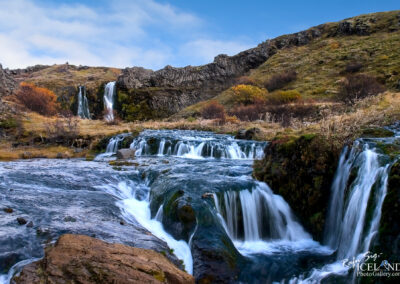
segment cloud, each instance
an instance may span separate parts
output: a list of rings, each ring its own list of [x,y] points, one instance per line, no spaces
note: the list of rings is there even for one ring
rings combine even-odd
[[[178,65],[206,63],[219,53],[234,53],[250,47],[239,42],[215,40],[205,27],[204,21],[194,14],[182,11],[169,4],[159,3],[153,0],[120,0],[102,1],[95,6],[67,2],[61,3],[46,4],[42,1],[28,0],[0,0],[0,63],[9,68],[20,68],[36,64],[50,64],[67,62],[78,65],[105,66],[123,67],[135,65],[155,69],[174,63]],[[197,39],[201,34],[203,39]]]

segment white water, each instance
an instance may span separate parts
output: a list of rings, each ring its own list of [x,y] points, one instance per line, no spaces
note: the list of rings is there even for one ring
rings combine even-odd
[[[104,119],[109,122],[115,121],[114,120],[114,112],[113,107],[114,103],[115,85],[116,82],[110,82],[105,85],[104,94],[104,102],[105,114]]]
[[[154,139],[149,139],[149,137],[140,137],[131,144],[130,148],[136,150],[135,155],[138,156],[154,155],[161,156],[174,156],[195,159],[214,158],[237,159],[261,159],[263,156],[263,150],[265,146],[265,143],[246,141],[237,142],[234,140],[226,140],[224,139],[216,140],[200,138],[197,140],[180,140],[164,138],[154,141]],[[157,143],[155,151],[151,143]]]
[[[15,264],[9,269],[8,274],[0,275],[0,284],[7,284],[11,283],[12,276],[13,277],[16,273],[16,272],[21,270],[24,266],[39,260],[39,258],[33,258],[29,259],[23,260]]]
[[[149,188],[145,185],[141,185],[135,184],[133,187],[125,182],[120,182],[117,187],[110,185],[104,187],[106,191],[120,199],[117,203],[121,210],[122,215],[127,222],[132,223],[138,223],[154,235],[167,243],[169,247],[173,249],[176,256],[184,262],[185,269],[188,273],[193,274],[193,260],[189,244],[182,240],[178,241],[165,231],[162,224],[159,219],[162,214],[162,209],[158,212],[156,217],[152,220],[151,216],[149,198]],[[145,192],[146,197],[142,199],[138,197]]]
[[[91,119],[90,114],[87,97],[86,96],[86,91],[84,86],[79,86],[78,101],[78,108],[77,115],[82,118],[85,119]]]
[[[321,280],[330,275],[346,275],[350,268],[343,265],[343,260],[348,259],[355,259],[359,261],[363,261],[365,255],[368,251],[372,242],[378,231],[381,214],[382,205],[386,195],[388,175],[390,163],[380,161],[380,155],[366,143],[361,145],[360,141],[356,141],[349,154],[346,147],[341,155],[335,178],[332,187],[332,192],[331,201],[328,212],[326,229],[325,234],[325,241],[328,246],[337,251],[337,258],[336,262],[326,265],[319,269],[315,269],[304,280],[302,277],[293,279],[289,283],[319,283]],[[374,206],[372,218],[368,224],[366,219],[368,202],[371,198],[374,200],[373,205]],[[356,178],[348,188],[350,174],[352,169],[358,169]],[[353,282],[356,281],[353,274]],[[375,187],[375,192],[372,197],[373,191]]]
[[[325,247],[321,247],[317,242],[313,241],[311,237],[294,218],[289,206],[281,196],[274,194],[270,188],[264,183],[258,183],[254,190],[230,191],[224,192],[221,199],[214,193],[214,199],[219,218],[223,227],[232,240],[236,248],[244,255],[249,255],[258,253],[269,254],[279,251],[288,250],[299,251],[303,250],[312,251],[314,250],[320,253],[331,253],[331,251]],[[243,228],[243,232],[240,232],[240,228]]]

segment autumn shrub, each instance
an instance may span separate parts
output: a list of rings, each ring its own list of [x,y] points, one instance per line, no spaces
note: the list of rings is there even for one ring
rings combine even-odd
[[[352,62],[347,64],[344,71],[347,73],[355,73],[359,71],[360,71],[363,66],[363,64],[359,62]]]
[[[49,123],[45,126],[47,138],[50,142],[54,142],[60,144],[72,144],[74,139],[76,139],[79,135],[78,120],[71,116],[65,119],[58,119],[53,122]]]
[[[242,76],[236,79],[236,84],[239,85],[256,85],[256,83],[254,79],[249,77],[250,76]]]
[[[223,104],[222,106],[219,102],[212,100],[214,101],[209,102],[206,106],[203,107],[201,114],[202,118],[209,119],[217,119],[224,122],[226,117],[226,113]]]
[[[252,104],[256,101],[261,101],[265,100],[268,92],[264,89],[251,85],[240,84],[235,86],[231,88],[234,93],[234,101],[236,104],[240,104],[247,105]]]
[[[285,91],[278,91],[272,94],[269,94],[266,101],[268,105],[277,105],[286,104],[298,101],[302,98],[300,93],[296,90],[289,90]]]
[[[22,82],[16,94],[17,100],[25,107],[30,110],[46,116],[51,116],[56,114],[59,108],[59,103],[57,102],[57,98],[55,94],[51,91],[45,88],[38,87],[33,84]]]
[[[252,121],[259,120],[263,119],[263,118],[265,114],[265,103],[260,102],[250,105],[246,105],[248,106],[242,105],[237,107],[232,110],[230,114],[237,117],[238,118],[242,121]]]
[[[336,97],[343,102],[353,104],[359,100],[370,96],[374,96],[385,91],[385,87],[377,81],[375,77],[369,75],[361,74],[354,75],[348,75],[342,82],[340,86],[339,91]]]
[[[279,89],[283,88],[284,86],[293,81],[297,78],[297,74],[294,70],[290,70],[288,71],[274,75],[265,83],[265,88],[270,92]]]

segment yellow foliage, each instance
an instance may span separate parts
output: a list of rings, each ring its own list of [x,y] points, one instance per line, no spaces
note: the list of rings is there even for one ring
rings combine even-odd
[[[278,91],[267,96],[267,103],[270,104],[285,104],[297,101],[301,99],[302,98],[300,93],[296,90],[288,90],[286,91]]]
[[[236,103],[243,104],[245,105],[252,104],[258,101],[265,101],[268,91],[265,89],[257,87],[258,86],[240,84],[235,86],[231,88],[233,91],[235,95],[234,99]]]

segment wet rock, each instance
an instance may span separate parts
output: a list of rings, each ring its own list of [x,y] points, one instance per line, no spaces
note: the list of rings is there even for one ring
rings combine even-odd
[[[251,128],[247,130],[243,129],[239,130],[235,137],[236,139],[253,140],[255,139],[257,135],[259,135],[261,131],[260,130],[259,128]]]
[[[120,223],[120,225],[125,225],[125,222],[121,220]]]
[[[131,159],[135,157],[135,151],[132,149],[121,149],[117,151],[117,159]]]
[[[66,216],[64,219],[65,222],[76,222],[77,221],[76,218],[75,218],[71,216]]]
[[[63,154],[59,152],[58,154],[57,152],[56,158],[58,159],[62,159],[63,158]]]
[[[33,227],[33,222],[32,221],[28,222],[29,223],[25,226],[30,228]]]
[[[22,218],[23,217],[19,217],[18,216],[17,221],[19,225],[23,225],[27,223],[26,219]]]
[[[8,214],[13,213],[13,209],[8,207],[7,208],[3,208],[3,211],[6,213],[10,213]]]
[[[27,151],[23,152],[20,156],[21,159],[31,159],[33,158],[33,154],[30,152]]]
[[[204,193],[202,196],[203,199],[212,198],[213,198],[213,194],[211,193]]]
[[[77,283],[158,283],[162,282],[167,283],[194,283],[194,278],[190,275],[180,270],[165,257],[155,251],[131,247],[120,244],[111,244],[87,236],[79,235],[71,235],[67,234],[60,237],[54,246],[46,247],[45,256],[42,260],[30,264],[24,267],[20,275],[13,278],[14,283],[62,283],[72,279]]]

